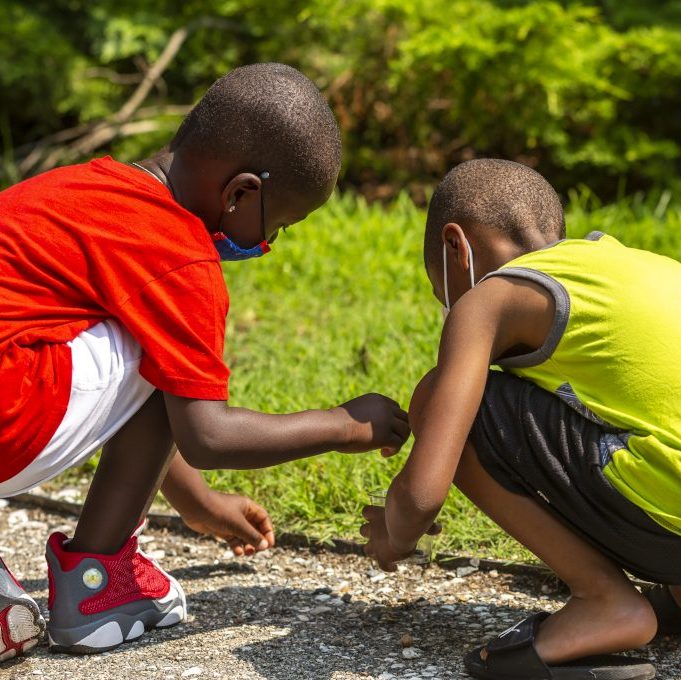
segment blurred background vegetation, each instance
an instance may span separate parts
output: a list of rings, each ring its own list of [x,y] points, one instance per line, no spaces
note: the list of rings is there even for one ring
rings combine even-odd
[[[314,80],[326,95],[343,130],[345,155],[340,194],[277,242],[274,254],[253,263],[227,263],[224,269],[232,301],[225,358],[232,369],[232,404],[276,412],[333,405],[365,391],[383,391],[407,405],[414,384],[434,364],[442,318],[421,264],[423,205],[433,184],[455,163],[478,156],[500,156],[527,163],[544,173],[565,196],[569,236],[578,237],[599,228],[630,244],[681,258],[681,0],[524,1],[520,0],[135,0],[0,0],[0,187],[56,166],[110,153],[122,161],[138,160],[164,146],[189,108],[214,80],[239,64],[271,60],[293,64]],[[302,531],[321,538],[357,535],[361,508],[373,488],[386,487],[408,453],[410,444],[396,457],[329,455],[264,471],[217,471],[208,475],[215,487],[248,493],[268,507],[279,530]],[[445,529],[439,548],[510,558],[530,557],[453,489],[442,516]],[[56,485],[90,478],[95,460]]]
[[[326,94],[343,129],[345,161],[341,187],[356,187],[369,197],[390,197],[405,187],[421,203],[428,187],[456,162],[476,156],[500,156],[524,162],[545,173],[562,192],[586,182],[603,200],[652,186],[677,187],[681,156],[681,0],[565,0],[561,2],[539,0],[273,0],[0,0],[0,132],[3,186],[58,164],[111,152],[120,160],[139,159],[166,143],[186,110],[215,79],[239,64],[269,60],[286,62],[303,70]]]

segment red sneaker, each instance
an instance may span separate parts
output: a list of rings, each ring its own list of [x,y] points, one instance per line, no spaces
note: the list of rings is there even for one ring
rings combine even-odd
[[[25,592],[23,588],[0,558],[0,662],[22,654],[36,646],[45,629],[45,622],[35,601]]]
[[[145,525],[141,526],[116,554],[110,555],[70,552],[63,548],[69,539],[62,533],[52,534],[48,540],[46,554],[48,563],[50,616],[48,624],[49,645],[52,651],[87,654],[110,650],[125,642],[137,639],[147,630],[175,625],[186,620],[186,599],[180,584],[156,563],[139,550],[138,537]]]

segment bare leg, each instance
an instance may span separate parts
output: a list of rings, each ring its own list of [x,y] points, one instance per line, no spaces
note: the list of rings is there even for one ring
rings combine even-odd
[[[539,655],[546,663],[553,664],[595,654],[623,651],[644,645],[652,639],[657,629],[657,621],[652,608],[618,567],[557,519],[532,498],[511,493],[496,482],[482,467],[470,442],[464,450],[454,482],[471,500],[502,528],[548,565],[570,588],[571,596],[567,604],[543,623],[538,632],[535,646]]]
[[[117,552],[128,539],[149,507],[162,481],[173,454],[174,446],[162,394],[156,391],[144,405],[104,447],[100,461],[91,485],[76,529],[74,538],[68,546],[72,551],[110,554]]]

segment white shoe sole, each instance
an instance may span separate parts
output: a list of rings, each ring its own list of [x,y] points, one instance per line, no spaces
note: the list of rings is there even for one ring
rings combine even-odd
[[[3,610],[0,614],[2,631],[0,637],[0,661],[4,661],[25,653],[37,645],[45,627],[45,623],[34,601],[26,594],[26,604],[21,603],[13,604]]]
[[[123,611],[112,610],[108,617],[104,616],[100,626],[96,622],[77,628],[56,630],[48,626],[48,640],[51,651],[75,654],[92,654],[111,650],[126,642],[136,640],[149,630],[174,626],[186,620],[186,600],[182,587],[170,576],[171,586],[169,594],[157,602],[165,604],[177,603],[164,614],[151,609],[137,614],[127,614]]]

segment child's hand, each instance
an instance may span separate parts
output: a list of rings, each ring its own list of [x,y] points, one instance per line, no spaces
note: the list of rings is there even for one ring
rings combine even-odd
[[[273,546],[275,542],[272,523],[266,510],[247,497],[233,494],[225,494],[211,490],[207,495],[199,510],[194,515],[181,517],[187,526],[197,532],[214,536],[226,540],[236,556],[250,555]]]
[[[413,553],[415,548],[406,552],[399,552],[391,545],[385,522],[385,508],[376,506],[366,506],[363,510],[363,516],[368,522],[360,527],[360,534],[369,540],[364,547],[365,553],[377,560],[379,567],[385,571],[392,572],[397,570],[396,562],[407,558]]]
[[[350,453],[362,452],[380,448],[383,456],[390,456],[398,452],[410,434],[407,413],[393,400],[381,394],[371,393],[366,394],[340,405],[334,410],[344,421],[342,425],[345,432],[345,444],[338,448],[339,451]]]

